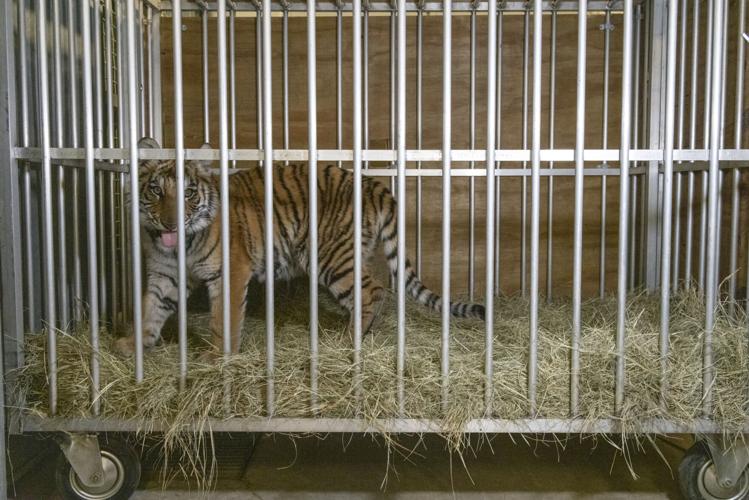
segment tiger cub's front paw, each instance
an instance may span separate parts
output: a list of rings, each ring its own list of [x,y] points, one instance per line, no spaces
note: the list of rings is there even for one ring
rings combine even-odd
[[[114,351],[124,357],[130,357],[134,356],[136,343],[134,334],[123,337],[117,339],[114,344]],[[152,348],[160,343],[160,339],[155,337],[152,335],[144,334],[143,341],[143,350],[145,351]]]
[[[123,337],[117,339],[114,344],[114,349],[116,353],[124,357],[132,357],[135,352],[135,337],[132,335]]]
[[[223,358],[223,352],[214,346],[208,346],[199,356],[199,362],[202,363],[211,365],[220,363]]]

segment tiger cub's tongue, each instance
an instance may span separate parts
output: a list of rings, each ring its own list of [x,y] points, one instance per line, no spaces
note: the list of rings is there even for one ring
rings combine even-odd
[[[161,235],[161,241],[164,246],[168,248],[176,247],[178,238],[176,232],[162,232]]]

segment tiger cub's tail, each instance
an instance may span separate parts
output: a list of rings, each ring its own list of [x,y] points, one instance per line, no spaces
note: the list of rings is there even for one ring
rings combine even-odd
[[[406,292],[418,302],[438,312],[442,312],[442,298],[423,284],[416,274],[407,257],[405,266]],[[382,222],[379,234],[379,239],[383,243],[385,256],[392,276],[397,278],[397,226],[394,205],[393,214],[386,217]],[[457,318],[473,318],[485,320],[485,308],[482,304],[457,302],[450,302],[450,315]]]

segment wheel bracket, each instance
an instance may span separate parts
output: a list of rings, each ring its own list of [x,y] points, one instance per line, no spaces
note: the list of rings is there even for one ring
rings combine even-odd
[[[94,434],[84,434],[74,433],[72,434],[64,434],[58,443],[63,453],[81,482],[88,487],[95,487],[101,485],[105,478],[98,439],[98,436]]]
[[[749,446],[744,442],[727,443],[725,439],[722,435],[706,435],[705,439],[710,451],[720,486],[726,488],[733,487],[737,482],[746,468],[749,464]]]

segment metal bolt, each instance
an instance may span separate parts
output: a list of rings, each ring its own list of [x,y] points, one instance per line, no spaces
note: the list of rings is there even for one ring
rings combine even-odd
[[[613,23],[604,23],[599,25],[599,30],[602,31],[613,31],[614,29],[615,28]]]
[[[91,475],[90,480],[92,483],[96,483],[100,482],[102,478],[100,473],[98,472],[96,472]]]
[[[187,26],[183,24],[181,27],[182,31],[185,32],[186,32],[188,28],[187,27]]]
[[[720,480],[719,483],[721,487],[726,488],[731,488],[729,487],[733,486],[733,482],[731,479],[725,478],[727,479]]]

